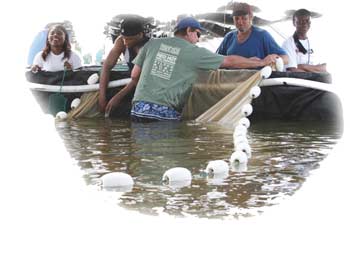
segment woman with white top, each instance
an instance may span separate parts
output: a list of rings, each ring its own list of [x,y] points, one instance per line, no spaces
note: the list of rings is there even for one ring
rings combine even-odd
[[[61,71],[65,69],[70,70],[76,69],[82,66],[80,57],[76,53],[71,50],[71,45],[69,41],[69,37],[67,32],[65,28],[61,25],[55,25],[49,29],[48,35],[46,41],[46,45],[44,49],[35,56],[31,70],[35,72],[39,70],[46,71]]]

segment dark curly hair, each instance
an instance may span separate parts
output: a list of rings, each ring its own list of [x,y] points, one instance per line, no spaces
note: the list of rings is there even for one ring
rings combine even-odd
[[[71,45],[69,40],[69,36],[67,31],[64,26],[60,25],[55,25],[51,27],[50,26],[46,40],[46,45],[42,53],[42,58],[43,58],[45,62],[48,55],[51,51],[51,46],[48,40],[48,38],[50,34],[51,31],[55,29],[58,29],[63,31],[65,35],[65,40],[63,44],[63,50],[64,54],[63,59],[65,58],[69,59],[71,54]]]

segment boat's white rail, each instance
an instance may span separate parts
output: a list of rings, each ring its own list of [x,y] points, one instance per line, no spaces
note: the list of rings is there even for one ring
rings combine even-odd
[[[99,90],[99,83],[95,84],[89,85],[88,84],[84,85],[70,86],[62,86],[62,88],[61,92],[64,93],[73,93],[78,92],[76,93],[87,92],[95,91]],[[59,92],[61,87],[61,86],[56,85],[52,85],[40,84],[28,82],[29,83],[29,87],[30,89],[35,91],[52,92]],[[108,87],[111,88],[116,87],[123,86],[130,82],[131,78],[125,78],[127,79],[122,79],[109,82]]]
[[[330,92],[335,93],[337,93],[337,88],[335,84],[331,84],[314,81],[302,79],[294,78],[280,77],[282,78],[275,78],[267,79],[263,80],[260,86],[265,86],[286,85],[291,85],[304,87],[316,89]]]
[[[291,85],[316,89],[330,92],[338,94],[337,90],[338,90],[336,85],[302,79],[292,78],[287,78],[283,77],[281,78],[275,78],[267,79],[263,80],[260,86],[264,86],[287,85]],[[62,86],[62,93],[76,93],[96,91],[99,90],[99,83],[95,84],[89,85],[88,84],[84,85],[70,86]],[[40,84],[28,82],[30,89],[35,91],[52,92],[60,92],[60,86],[56,85],[52,85]],[[127,79],[122,79],[109,82],[108,88],[116,87],[123,86],[130,82],[131,78],[125,78]]]

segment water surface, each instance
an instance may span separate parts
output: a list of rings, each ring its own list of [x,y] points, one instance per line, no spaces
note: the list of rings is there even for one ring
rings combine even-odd
[[[57,125],[57,129],[73,159],[71,163],[77,163],[83,172],[84,178],[88,185],[99,187],[101,175],[111,172],[124,172],[130,174],[135,182],[133,189],[110,201],[129,209],[152,215],[163,213],[179,216],[190,216],[214,218],[222,218],[246,216],[253,216],[262,212],[264,207],[279,204],[285,198],[295,193],[309,177],[311,172],[319,167],[319,163],[326,157],[341,135],[340,129],[333,125],[324,123],[280,122],[252,123],[248,133],[248,138],[252,151],[252,157],[248,163],[248,169],[245,173],[231,171],[226,178],[210,178],[203,171],[210,160],[222,159],[228,161],[233,151],[232,130],[213,124],[201,124],[193,122],[172,123],[168,122],[146,123],[133,123],[124,120],[110,119],[83,119],[76,121]],[[167,169],[178,166],[187,167],[193,174],[191,185],[181,188],[173,188],[163,184],[161,180],[163,174]]]

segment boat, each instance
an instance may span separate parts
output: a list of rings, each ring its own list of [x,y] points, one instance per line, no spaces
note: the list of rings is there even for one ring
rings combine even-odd
[[[263,81],[261,85],[261,96],[254,100],[252,104],[255,111],[251,119],[258,120],[271,119],[278,120],[315,121],[319,121],[332,122],[342,124],[343,120],[343,116],[342,104],[338,95],[338,91],[336,85],[331,83],[331,77],[329,73],[278,72],[273,72],[270,78]]]
[[[263,80],[260,86],[262,91],[260,96],[252,102],[254,111],[250,118],[255,121],[260,120],[296,120],[311,121],[315,120],[339,123],[341,126],[343,122],[342,115],[343,114],[342,105],[338,95],[338,90],[335,84],[332,84],[332,78],[330,73],[283,72],[273,71],[269,79]],[[232,1],[225,5],[220,7],[214,12],[210,12],[194,15],[208,32],[208,34],[215,38],[224,36],[229,32],[235,29],[231,12],[234,3]],[[286,10],[283,16],[275,20],[270,20],[262,18],[257,15],[253,17],[253,25],[258,26],[266,26],[281,35],[278,30],[273,27],[273,25],[282,22],[287,21],[292,19],[295,10]],[[310,17],[317,18],[323,16],[319,13],[311,11]],[[258,7],[251,5],[253,12],[258,14],[261,10]]]
[[[252,101],[252,105],[254,110],[250,118],[253,121],[279,120],[288,121],[324,121],[338,123],[342,124],[342,105],[339,97],[333,84],[329,83],[324,83],[331,78],[327,74],[278,72],[274,71],[268,79],[264,79],[259,85],[261,89],[261,95]],[[91,92],[95,92],[99,90],[99,83],[87,85],[87,80],[92,74],[99,73],[101,69],[100,65],[99,66],[85,67],[80,70],[67,72],[63,86],[61,84],[63,72],[43,72],[33,73],[29,71],[26,74],[29,88],[40,105],[43,112],[48,113],[48,105],[50,95],[60,93],[64,95],[67,99],[66,111],[69,111],[71,102],[76,98],[80,98],[83,93]],[[107,97],[110,98],[124,87],[130,80],[130,72],[125,70],[111,70],[111,80],[107,92]],[[132,94],[124,100],[118,110],[112,111],[110,117],[128,117],[131,107]],[[221,75],[249,75],[256,71],[248,70],[220,70]],[[192,116],[192,121],[209,108],[201,105],[202,109]],[[200,91],[204,89],[203,82],[199,82],[194,85],[194,90]],[[199,78],[203,80],[208,79],[209,72],[202,72]],[[221,92],[216,97],[217,102],[226,95]],[[235,86],[230,86],[226,92],[226,94],[235,89]]]
[[[297,73],[273,71],[270,77],[261,81],[259,85],[261,89],[261,95],[252,101],[254,112],[248,117],[253,121],[279,120],[286,121],[324,121],[337,123],[342,125],[343,121],[342,105],[335,86],[332,82],[330,73]],[[99,84],[86,84],[90,75],[101,72],[101,66],[86,66],[78,70],[67,72],[63,83],[61,86],[62,80],[63,72],[52,73],[48,72],[33,73],[29,71],[25,72],[29,88],[45,113],[48,113],[48,105],[49,97],[53,94],[62,93],[67,99],[66,110],[70,111],[70,104],[74,98],[79,98],[83,93],[90,92],[95,92],[99,90]],[[200,21],[208,30],[210,34],[207,38],[212,38],[213,35],[218,36],[222,36],[223,31],[227,30],[227,25],[221,22],[228,20],[227,14],[222,13],[210,13],[198,15]],[[124,64],[119,64],[111,72],[111,80],[106,94],[109,99],[130,81],[130,72]],[[128,117],[131,107],[132,94],[130,95],[115,112],[111,112],[110,117]],[[106,27],[106,32],[112,39],[118,36],[118,24],[126,15],[117,15],[107,24],[111,27]],[[219,70],[226,75],[249,75],[257,70]],[[269,21],[258,17],[254,20],[259,24],[270,24],[283,20],[290,19],[290,10],[286,16],[276,21]],[[150,18],[144,18],[149,34],[153,31],[157,31],[157,26],[153,25],[154,21]],[[209,107],[205,107],[201,110],[184,119],[194,120],[201,115]],[[208,72],[200,75],[199,80],[208,79]],[[225,95],[221,92],[216,98],[217,102]],[[195,85],[197,91],[201,90],[200,82]],[[236,87],[232,86],[226,92],[228,93]]]
[[[66,100],[65,105],[66,112],[71,111],[71,104],[74,99],[79,98],[84,94],[99,91],[99,83],[92,84],[88,84],[88,79],[91,75],[100,73],[102,66],[86,66],[76,70],[70,70],[63,73],[63,71],[53,72],[40,71],[36,73],[34,73],[29,70],[25,73],[29,89],[30,89],[34,97],[40,106],[41,110],[46,114],[57,114],[49,111],[49,104],[50,96],[56,94],[60,94],[64,96]],[[109,99],[126,85],[130,80],[130,72],[127,65],[119,65],[111,71],[110,76],[111,81],[107,90],[107,98]],[[118,110],[114,111],[112,117],[128,117],[131,109],[131,104],[132,94],[126,98],[126,99],[120,106]],[[62,76],[65,76],[64,81],[62,81]]]

